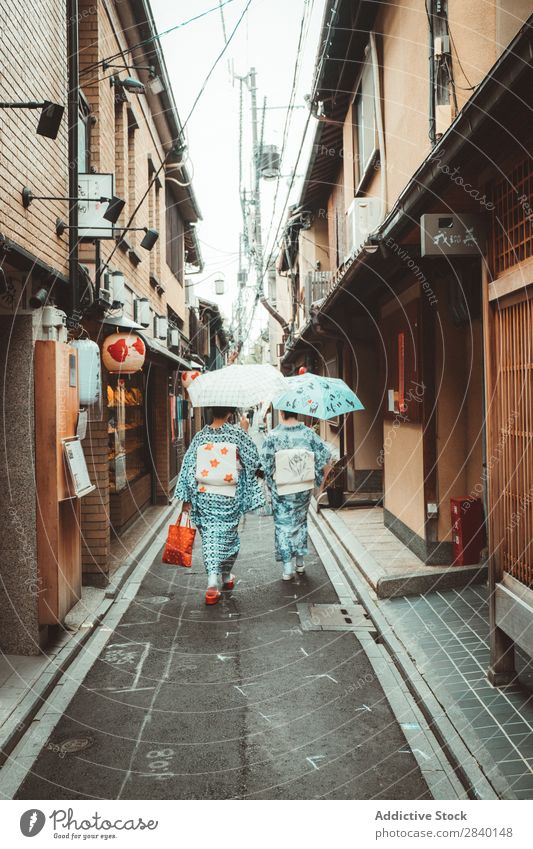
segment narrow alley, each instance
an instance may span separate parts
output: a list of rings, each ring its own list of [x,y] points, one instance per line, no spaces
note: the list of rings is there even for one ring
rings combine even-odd
[[[211,609],[203,604],[204,573],[197,546],[192,571],[164,565],[158,554],[133,600],[84,680],[74,681],[68,674],[63,686],[76,688],[74,696],[18,790],[17,798],[61,799],[246,798],[429,799],[431,795],[361,643],[351,630],[306,631],[296,604],[335,604],[339,599],[315,553],[309,558],[307,575],[293,582],[283,583],[272,557],[272,523],[268,517],[252,515],[246,517],[236,590]]]

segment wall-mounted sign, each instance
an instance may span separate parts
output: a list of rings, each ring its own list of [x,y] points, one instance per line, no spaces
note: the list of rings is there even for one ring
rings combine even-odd
[[[69,471],[71,481],[75,496],[80,498],[93,491],[96,487],[91,482],[82,446],[79,437],[70,437],[72,438],[63,439],[64,455],[65,462]]]
[[[420,223],[421,243],[421,256],[479,256],[485,250],[485,223],[482,217],[474,214],[466,213],[456,214],[452,213],[432,214],[421,215]]]
[[[83,173],[78,175],[78,196],[79,238],[85,238],[114,239],[114,228],[112,223],[106,220],[103,216],[109,206],[107,201],[94,200],[102,197],[113,198],[113,174],[101,174]],[[89,197],[93,200],[83,200]]]

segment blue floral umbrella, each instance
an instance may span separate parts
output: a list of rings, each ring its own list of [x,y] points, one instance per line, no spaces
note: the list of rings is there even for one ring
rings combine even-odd
[[[285,410],[322,419],[329,419],[342,414],[364,409],[363,405],[355,394],[342,379],[324,377],[310,373],[292,377],[286,379],[288,387],[283,393],[275,397],[273,401],[274,408]]]

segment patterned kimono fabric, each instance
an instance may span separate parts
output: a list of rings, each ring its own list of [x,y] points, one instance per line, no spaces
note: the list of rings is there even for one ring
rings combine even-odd
[[[264,497],[254,473],[259,465],[259,455],[254,444],[244,431],[239,428],[226,424],[219,428],[204,427],[193,439],[184,457],[175,492],[175,497],[191,503],[191,520],[201,533],[204,564],[208,574],[220,574],[224,571],[229,571],[238,554],[240,546],[238,527],[241,515],[264,505]],[[199,491],[199,485],[196,479],[196,463],[197,449],[200,445],[219,442],[231,442],[237,446],[242,468],[239,473],[236,492],[234,497]]]
[[[261,454],[261,461],[272,497],[272,506],[275,528],[275,550],[276,560],[288,563],[294,557],[302,557],[308,553],[307,536],[307,516],[311,498],[311,490],[283,495],[277,493],[274,477],[275,467],[275,453],[279,450],[293,448],[303,448],[313,452],[315,457],[315,485],[320,485],[322,478],[322,471],[330,458],[329,450],[318,436],[309,428],[302,423],[292,426],[281,423],[266,437]]]

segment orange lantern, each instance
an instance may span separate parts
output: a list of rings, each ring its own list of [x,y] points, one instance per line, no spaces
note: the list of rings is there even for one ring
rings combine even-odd
[[[185,388],[188,388],[193,380],[200,376],[200,371],[187,371],[183,372],[181,376],[182,384]]]
[[[298,370],[298,375],[303,375],[307,372],[307,368],[305,366],[301,366]]]
[[[136,373],[141,370],[145,361],[146,350],[144,341],[137,334],[124,332],[111,334],[104,340],[102,348],[102,360],[104,365],[109,372],[123,375]]]

